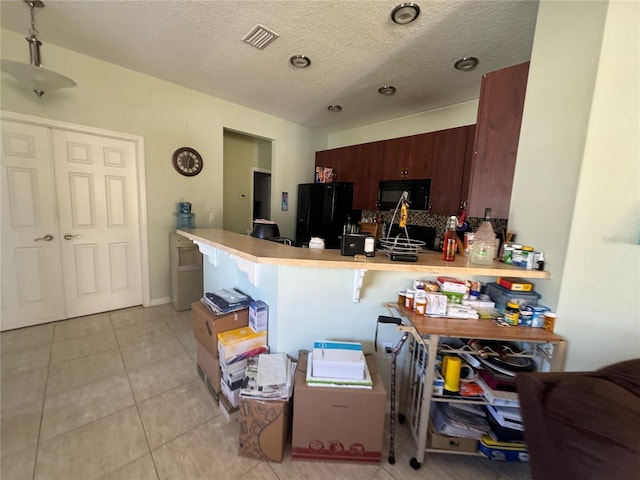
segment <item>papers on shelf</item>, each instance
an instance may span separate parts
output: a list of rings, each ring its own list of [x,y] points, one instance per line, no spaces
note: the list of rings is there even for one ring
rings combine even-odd
[[[480,376],[475,382],[484,390],[484,398],[492,405],[496,406],[519,407],[520,404],[517,392],[510,392],[492,389]]]

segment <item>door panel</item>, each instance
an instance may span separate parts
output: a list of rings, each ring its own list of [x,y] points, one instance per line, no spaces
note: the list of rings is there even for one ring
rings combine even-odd
[[[135,144],[130,141],[61,130],[53,132],[53,147],[58,188],[58,206],[60,214],[60,231],[64,238],[61,242],[64,269],[67,315],[71,317],[136,305],[142,302],[141,289],[138,210],[135,152]]]
[[[2,120],[2,208],[2,237],[1,241],[2,299],[0,327],[3,330],[22,327],[64,318],[65,311],[59,236],[55,206],[55,196],[49,132],[48,128]]]

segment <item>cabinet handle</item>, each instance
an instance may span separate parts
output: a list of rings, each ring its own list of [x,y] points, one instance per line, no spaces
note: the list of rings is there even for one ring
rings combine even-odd
[[[64,237],[65,240],[70,240],[74,238],[79,238],[82,236],[80,235],[75,235],[65,234]]]

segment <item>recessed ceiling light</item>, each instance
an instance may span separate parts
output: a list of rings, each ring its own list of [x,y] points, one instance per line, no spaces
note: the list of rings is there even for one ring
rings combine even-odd
[[[391,17],[393,21],[397,24],[404,25],[412,22],[417,19],[420,14],[420,9],[418,5],[414,3],[411,2],[407,3],[403,3],[395,7],[391,13]]]
[[[378,89],[378,92],[383,95],[388,95],[386,96],[392,95],[396,92],[396,88],[392,86],[388,85],[384,85]]]
[[[303,55],[294,55],[290,57],[290,63],[294,66],[298,68],[305,68],[309,66],[311,62],[311,60],[307,57]]]
[[[334,112],[340,112],[342,109],[343,108],[339,105],[333,104],[327,107],[329,111]]]
[[[476,68],[480,61],[475,57],[471,56],[469,57],[464,57],[455,62],[454,67],[455,68],[462,71],[470,71]]]

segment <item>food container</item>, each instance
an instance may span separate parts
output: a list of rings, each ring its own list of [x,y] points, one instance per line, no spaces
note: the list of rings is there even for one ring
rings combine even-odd
[[[541,305],[525,305],[525,310],[532,313],[531,320],[531,327],[540,328],[544,328],[544,320],[543,316],[544,312],[549,311],[548,307]]]
[[[503,313],[506,309],[507,303],[512,302],[516,303],[521,308],[528,305],[537,305],[541,295],[534,291],[530,292],[512,291],[505,288],[495,283],[488,283],[486,287],[486,292],[496,305],[496,309]]]
[[[324,249],[325,247],[325,243],[323,239],[318,237],[311,237],[310,241],[309,242],[309,248],[312,249]]]

